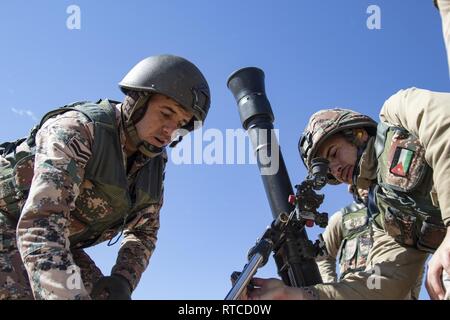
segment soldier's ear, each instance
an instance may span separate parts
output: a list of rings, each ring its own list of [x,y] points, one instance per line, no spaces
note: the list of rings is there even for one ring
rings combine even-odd
[[[361,128],[355,128],[357,129],[352,129],[354,138],[354,143],[358,146],[360,146],[364,144],[368,140],[369,136],[368,132],[365,129]]]

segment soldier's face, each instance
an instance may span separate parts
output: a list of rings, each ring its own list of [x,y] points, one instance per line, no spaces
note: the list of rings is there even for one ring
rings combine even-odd
[[[163,95],[156,94],[149,100],[147,110],[144,116],[136,125],[137,132],[140,139],[146,141],[151,144],[158,147],[163,147],[169,144],[171,141],[173,132],[185,125],[193,118],[193,113],[189,112],[184,109],[175,101]]]
[[[348,141],[341,135],[334,135],[323,142],[318,151],[318,156],[325,158],[330,162],[329,167],[332,174],[337,180],[344,183],[351,184],[354,170],[356,165],[357,155],[357,147]]]

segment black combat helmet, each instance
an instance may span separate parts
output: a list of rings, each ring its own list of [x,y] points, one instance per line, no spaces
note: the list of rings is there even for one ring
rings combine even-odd
[[[152,93],[157,93],[162,94],[174,100],[186,110],[193,113],[194,118],[182,128],[191,131],[194,129],[194,122],[198,121],[201,126],[207,115],[210,105],[210,92],[208,84],[205,78],[199,69],[192,63],[184,58],[172,55],[159,55],[146,58],[134,66],[120,82],[118,87],[127,95],[135,98],[126,100],[122,108],[126,130],[136,148],[148,156],[154,156],[162,152],[162,149],[149,144],[145,141],[141,141],[137,135],[135,124],[139,121],[141,117],[135,117],[136,114],[142,114],[146,107]]]

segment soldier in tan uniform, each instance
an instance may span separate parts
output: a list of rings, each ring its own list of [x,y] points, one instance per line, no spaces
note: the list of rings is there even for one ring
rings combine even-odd
[[[442,22],[442,28],[444,41],[447,53],[447,57],[449,70],[450,75],[450,0],[434,0],[434,3],[437,9],[439,10]],[[446,290],[446,299],[449,300],[450,298],[450,274],[444,273],[443,279]]]
[[[356,272],[365,270],[369,253],[375,239],[373,239],[373,223],[367,211],[368,190],[359,189],[356,194],[354,186],[349,186],[349,192],[354,195],[354,202],[334,213],[331,217],[322,235],[325,245],[326,251],[325,255],[319,256],[316,261],[323,281],[325,283],[331,283],[340,281],[349,275]],[[419,298],[422,282],[422,276],[422,271],[414,287],[405,298],[415,300]],[[339,261],[339,279],[336,270],[336,261]]]
[[[1,144],[0,152],[0,299],[129,299],[147,265],[156,245],[160,210],[163,203],[163,181],[167,157],[165,149],[177,132],[184,134],[194,129],[194,122],[205,120],[210,104],[210,94],[208,84],[199,69],[184,58],[168,55],[150,57],[139,62],[124,78],[119,85],[126,96],[122,103],[106,100],[73,103],[47,113],[26,139]],[[83,249],[108,240],[111,246],[124,234],[116,262],[109,276],[104,276]]]
[[[349,191],[354,197],[354,201],[350,204],[334,213],[330,218],[327,226],[322,234],[322,238],[325,245],[325,254],[317,256],[316,260],[322,279],[324,283],[332,283],[344,278],[347,274],[361,270],[365,268],[367,261],[367,256],[372,243],[371,222],[367,213],[366,206],[363,201],[367,201],[367,191],[361,189],[360,194],[364,195],[364,199],[355,193],[353,186],[349,186]],[[336,269],[336,262],[339,261],[339,278]]]
[[[444,299],[445,292],[442,281],[443,271],[450,272],[450,211],[450,163],[449,159],[450,121],[450,94],[412,88],[398,92],[386,101],[380,113],[381,123],[376,128],[376,123],[368,117],[350,110],[340,109],[323,110],[313,115],[299,144],[301,156],[308,168],[315,157],[327,158],[330,162],[331,182],[353,184],[360,188],[370,188],[368,208],[374,222],[374,244],[368,256],[366,269],[349,275],[339,283],[320,284],[307,288],[288,288],[278,280],[255,279],[254,284],[259,287],[250,294],[250,298],[257,299],[290,298],[307,299],[403,299],[414,285],[421,272],[428,253],[434,253],[427,270],[427,289],[432,299]]]

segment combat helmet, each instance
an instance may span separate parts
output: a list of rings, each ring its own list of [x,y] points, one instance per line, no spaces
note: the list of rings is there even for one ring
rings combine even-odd
[[[309,171],[312,159],[316,158],[316,155],[321,145],[326,139],[339,132],[341,132],[356,128],[363,128],[367,130],[370,135],[374,135],[376,131],[377,123],[370,117],[354,111],[346,109],[335,108],[322,110],[312,115],[307,125],[305,130],[299,140],[298,147],[303,162]],[[335,177],[329,174],[329,184],[339,184]]]
[[[207,116],[210,105],[210,92],[208,84],[205,78],[201,72],[194,64],[182,57],[171,55],[160,55],[148,57],[136,64],[125,76],[119,84],[120,88],[127,96],[122,106],[122,115],[125,129],[134,147],[150,158],[162,153],[162,149],[141,140],[138,136],[135,125],[144,116],[150,96],[156,93],[165,95],[175,101],[186,110],[193,113],[193,117],[191,121],[185,125],[182,129],[186,129],[188,132],[194,130],[194,124],[198,124],[202,125]]]

